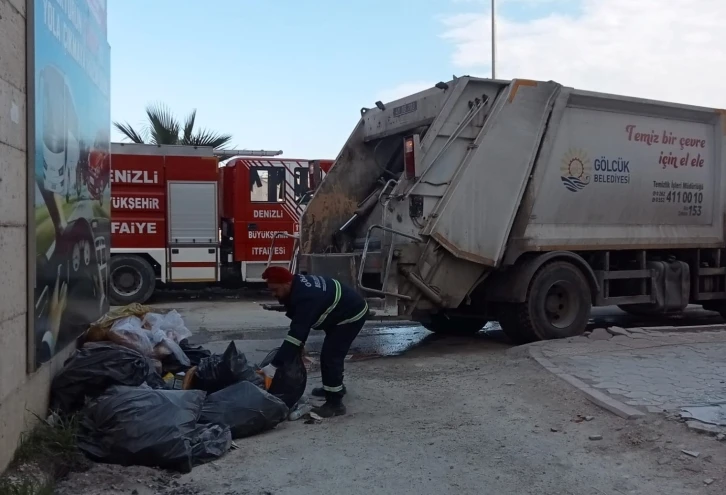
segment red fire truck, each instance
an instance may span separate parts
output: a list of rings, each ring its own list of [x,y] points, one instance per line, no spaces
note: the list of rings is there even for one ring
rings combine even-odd
[[[306,160],[257,156],[237,156],[220,167],[220,158],[230,157],[229,151],[220,157],[212,148],[112,143],[111,152],[111,249],[109,295],[113,305],[147,301],[157,287],[184,284],[188,287],[219,285],[232,288],[248,283],[261,282],[261,274],[269,263],[287,265],[293,257],[294,236],[297,232],[300,215],[312,191],[332,165],[333,160]]]

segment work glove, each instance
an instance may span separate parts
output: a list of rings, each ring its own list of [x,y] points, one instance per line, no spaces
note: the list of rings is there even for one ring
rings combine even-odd
[[[276,372],[277,368],[271,364],[270,363],[256,372],[263,378],[265,390],[269,390]]]

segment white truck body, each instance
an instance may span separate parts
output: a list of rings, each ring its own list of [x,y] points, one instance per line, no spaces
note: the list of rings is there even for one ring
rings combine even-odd
[[[460,314],[477,321],[517,319],[526,312],[545,311],[543,304],[554,297],[539,279],[550,277],[540,271],[555,271],[552,287],[570,285],[563,298],[583,288],[578,278],[586,280],[592,305],[618,304],[640,313],[678,311],[691,301],[718,309],[726,297],[726,269],[720,253],[724,244],[724,112],[720,110],[582,91],[548,82],[522,80],[504,81],[463,77],[411,96],[367,110],[301,218],[301,270],[333,274],[359,286],[360,291],[382,298],[389,313],[430,323],[438,318],[462,326]],[[584,329],[581,307],[574,323],[538,330],[538,339],[575,334]],[[507,332],[516,335],[532,331],[519,328]],[[532,292],[550,294],[530,297]]]

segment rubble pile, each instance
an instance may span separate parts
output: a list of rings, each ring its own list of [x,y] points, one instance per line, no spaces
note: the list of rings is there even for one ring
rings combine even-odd
[[[303,395],[307,378],[302,356],[277,374],[268,391],[257,371],[261,368],[250,364],[232,341],[223,354],[214,354],[200,346],[194,347],[187,341],[192,334],[177,311],[163,312],[147,306],[132,304],[109,313],[93,324],[79,340],[79,347],[54,379],[51,388],[51,408],[54,414],[65,415],[80,414],[78,446],[92,460],[123,465],[140,465],[189,472],[194,466],[221,457],[233,446],[233,439],[247,437],[274,428],[285,419]]]

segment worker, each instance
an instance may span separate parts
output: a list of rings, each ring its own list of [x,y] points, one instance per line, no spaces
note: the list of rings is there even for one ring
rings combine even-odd
[[[312,390],[312,395],[326,398],[325,403],[312,411],[324,418],[343,415],[347,412],[341,400],[347,392],[343,384],[344,361],[353,341],[359,333],[367,317],[368,306],[364,299],[352,289],[331,278],[312,275],[293,274],[284,267],[270,266],[263,272],[262,277],[267,283],[270,290],[286,310],[286,316],[291,319],[290,330],[271,363],[260,370],[268,381],[273,380],[276,370],[286,365],[301,351],[312,328],[325,331],[325,336],[320,357],[320,361],[323,387]]]

